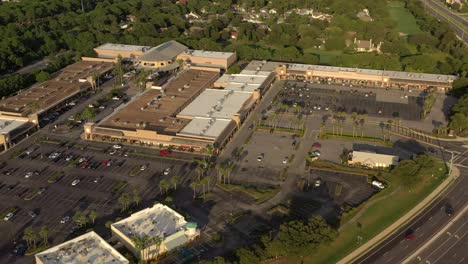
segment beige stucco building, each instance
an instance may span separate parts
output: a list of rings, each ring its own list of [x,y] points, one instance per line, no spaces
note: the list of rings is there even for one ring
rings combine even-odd
[[[186,63],[192,66],[199,66],[220,68],[225,70],[229,68],[237,59],[236,53],[232,52],[202,51],[204,50],[186,50],[177,56],[177,59],[183,60]]]
[[[371,168],[387,168],[391,166],[395,166],[398,164],[399,158],[398,156],[382,154],[372,152],[358,151],[353,151],[349,154],[350,158],[348,162],[349,165],[356,165],[363,166]]]
[[[129,45],[121,44],[107,43],[95,48],[94,50],[99,58],[106,58],[115,59],[120,56],[124,59],[137,59],[147,51],[151,48],[149,46]]]
[[[115,223],[111,225],[111,229],[113,236],[117,239],[138,258],[146,261],[156,259],[167,252],[177,248],[181,247],[199,237],[200,233],[195,223],[187,222],[184,217],[169,207],[162,204],[155,204],[154,206],[140,211],[133,214],[129,217]]]

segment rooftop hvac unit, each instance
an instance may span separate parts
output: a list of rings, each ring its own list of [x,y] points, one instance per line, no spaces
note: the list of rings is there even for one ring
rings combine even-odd
[[[260,71],[261,69],[262,68],[258,66],[257,68],[256,66],[256,71]]]

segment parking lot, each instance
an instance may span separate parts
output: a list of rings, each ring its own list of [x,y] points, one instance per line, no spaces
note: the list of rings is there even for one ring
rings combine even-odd
[[[17,208],[13,217],[8,221],[0,221],[0,233],[5,234],[4,239],[0,243],[0,247],[10,251],[12,241],[21,239],[22,231],[25,227],[32,226],[37,228],[43,225],[48,225],[51,232],[52,243],[64,241],[71,232],[75,225],[72,220],[60,225],[60,220],[66,216],[72,217],[76,211],[94,210],[101,216],[111,215],[115,210],[120,208],[118,197],[124,192],[132,192],[135,188],[139,192],[142,204],[154,200],[160,190],[159,183],[162,179],[169,181],[172,177],[176,176],[180,185],[186,183],[191,171],[191,162],[151,156],[143,155],[131,148],[124,147],[117,149],[106,143],[88,145],[82,144],[57,144],[52,138],[48,141],[44,140],[27,146],[25,150],[33,150],[31,154],[24,153],[16,157],[15,151],[2,156],[3,167],[0,171],[0,213],[6,212],[13,208]],[[37,214],[34,218],[30,216],[30,210]],[[162,172],[169,168],[167,175]]]
[[[388,90],[380,88],[365,88],[345,87],[337,85],[331,85],[311,83],[307,83],[295,81],[288,81],[284,86],[283,90],[278,94],[276,101],[293,109],[299,107],[302,113],[324,112],[329,111],[365,114],[381,117],[399,117],[403,119],[416,120],[420,120],[422,111],[423,99],[419,93],[406,91],[392,90]]]
[[[290,164],[296,151],[296,147],[300,144],[301,137],[295,134],[275,132],[276,133],[271,133],[267,130],[256,130],[253,134],[248,144],[245,145],[233,173],[234,174],[233,181],[253,183],[260,183],[276,185],[280,183],[280,174],[282,170]]]

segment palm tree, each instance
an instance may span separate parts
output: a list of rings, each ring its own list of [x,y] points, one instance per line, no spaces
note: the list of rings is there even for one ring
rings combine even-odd
[[[121,193],[123,194],[118,198],[118,202],[121,204],[122,208],[121,212],[122,211],[126,211],[127,210],[131,199],[130,198],[129,194],[126,191],[125,193]]]
[[[225,178],[226,176],[228,180],[228,184],[230,184],[231,180],[230,182],[230,176],[232,172],[234,167],[234,163],[232,161],[228,161],[225,166]]]
[[[49,231],[47,226],[45,225],[43,226],[42,226],[39,232],[39,236],[40,236],[42,240],[44,245],[48,245],[48,237]]]
[[[137,87],[138,87],[140,92],[142,92],[145,90],[146,86],[146,80],[150,73],[149,71],[145,70],[141,69],[143,70],[139,70],[136,75],[136,81]]]
[[[173,176],[170,180],[170,184],[174,187],[174,190],[176,190],[178,182],[179,182],[179,180],[177,176]]]
[[[119,55],[116,62],[115,61],[114,74],[116,78],[117,83],[118,81],[119,86],[122,86],[123,82],[123,78],[124,70],[122,64],[122,57],[123,56]]]
[[[225,174],[225,169],[222,163],[218,163],[215,168],[216,168],[217,175],[218,177],[218,181],[221,182]]]
[[[192,187],[193,193],[193,199],[197,198],[196,197],[196,188],[199,184],[199,181],[193,181],[190,185],[191,189]]]
[[[163,241],[163,239],[159,236],[152,238],[152,243],[157,246],[157,251],[155,259],[157,259],[159,257],[160,251],[160,247]]]
[[[136,206],[138,207],[139,203],[141,200],[141,198],[139,194],[138,189],[134,188],[136,189],[133,189],[133,194],[132,199]]]
[[[89,214],[89,218],[90,218],[93,224],[94,224],[97,217],[97,212],[95,210],[91,210]]]
[[[35,240],[36,236],[35,232],[32,227],[32,226],[28,227],[24,230],[23,238],[26,242],[28,246],[31,246],[31,242]]]
[[[166,194],[167,192],[167,191],[170,185],[169,184],[165,179],[162,179],[159,184],[160,186],[160,188],[161,192],[163,188],[164,189]]]
[[[132,242],[135,246],[140,252],[140,259],[142,259],[145,263],[148,258],[148,249],[149,243],[151,240],[152,239],[148,236],[147,235],[143,236],[134,235],[132,238]]]
[[[200,181],[200,180],[206,171],[209,167],[210,163],[206,160],[202,160],[197,159],[193,160],[197,163],[196,171],[198,172],[198,181]]]

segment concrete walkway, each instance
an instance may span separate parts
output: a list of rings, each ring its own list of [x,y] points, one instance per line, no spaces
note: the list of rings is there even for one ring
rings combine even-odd
[[[410,221],[415,217],[423,210],[427,208],[441,193],[449,187],[460,174],[460,171],[454,165],[452,172],[445,181],[440,184],[437,188],[415,207],[391,225],[374,237],[339,261],[338,264],[352,263],[356,259],[367,252],[379,245],[383,240],[391,235],[398,230],[401,226]]]

